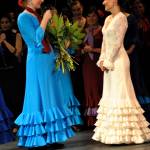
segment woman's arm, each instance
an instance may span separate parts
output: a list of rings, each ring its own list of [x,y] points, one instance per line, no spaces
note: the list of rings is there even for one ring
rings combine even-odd
[[[18,26],[20,31],[23,37],[24,36],[28,37],[28,38],[30,42],[34,47],[38,48],[38,50],[42,52],[43,46],[42,41],[44,37],[46,27],[48,23],[51,18],[51,14],[50,10],[47,10],[45,13],[41,22],[42,23],[38,25],[40,26],[35,27],[37,26],[34,25],[32,14],[26,13],[22,13],[18,18]]]
[[[12,53],[13,53],[17,56],[21,53],[22,47],[22,39],[19,33],[16,34],[16,39],[15,46],[14,46],[7,41],[6,38],[4,41],[3,39],[3,44],[5,44],[6,48]]]
[[[22,39],[20,34],[18,32],[16,35],[16,45],[15,43],[16,51],[16,56],[20,56],[20,55],[22,51]]]
[[[137,45],[133,44],[128,48],[127,53],[128,55],[132,54],[132,53],[134,50],[136,46]]]
[[[7,40],[4,40],[3,42],[8,50],[12,53],[16,53],[16,48],[10,44]]]
[[[107,40],[107,44],[108,48],[103,64],[103,66],[109,70],[113,70],[114,68],[114,57],[117,55],[120,48],[123,43],[125,34],[127,29],[127,19],[125,15],[121,15],[120,17],[116,18],[114,25],[113,23],[113,28],[110,34],[110,36],[108,35],[106,36],[109,36],[109,40]]]
[[[101,48],[94,48],[90,45],[85,45],[84,49],[82,50],[85,52],[93,52],[100,53],[101,52]]]
[[[105,48],[106,50],[105,45],[104,34],[103,36],[101,48],[101,51],[99,59],[97,62],[97,66],[101,68],[103,70],[102,68],[104,67],[102,66],[105,58]],[[109,15],[105,20],[103,28],[105,28],[108,24],[110,17]]]
[[[40,25],[43,29],[44,31],[46,28],[48,23],[52,17],[51,11],[49,10],[47,10],[44,14]]]

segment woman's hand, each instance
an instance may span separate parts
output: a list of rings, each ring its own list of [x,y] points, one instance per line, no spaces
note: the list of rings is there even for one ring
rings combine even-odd
[[[83,48],[84,52],[91,52],[92,51],[92,47],[89,45],[85,45],[84,50]]]
[[[52,17],[52,15],[51,10],[46,10],[43,16],[43,18],[41,22],[41,27],[45,30],[47,26],[48,23]]]
[[[104,71],[108,72],[108,69],[107,68],[103,66],[104,61],[101,61],[100,63],[100,67],[102,71]]]
[[[100,63],[100,67],[103,72],[105,69],[103,65],[103,62],[105,61],[101,61]]]
[[[43,19],[48,22],[50,19],[51,21],[52,15],[52,14],[51,10],[46,10],[43,16]]]
[[[134,44],[132,44],[127,51],[128,56],[129,55],[132,54],[135,49],[136,45]]]
[[[1,43],[6,39],[6,35],[3,33],[1,34],[0,35],[0,43]]]

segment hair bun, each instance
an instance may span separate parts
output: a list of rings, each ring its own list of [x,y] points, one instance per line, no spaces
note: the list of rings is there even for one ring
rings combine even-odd
[[[119,7],[120,6],[123,10],[124,11],[130,11],[130,5],[129,0],[118,0]]]
[[[25,0],[18,0],[18,5],[21,7],[25,7],[25,2],[26,4]]]
[[[23,5],[23,1],[22,0],[18,0],[18,4],[21,8]]]

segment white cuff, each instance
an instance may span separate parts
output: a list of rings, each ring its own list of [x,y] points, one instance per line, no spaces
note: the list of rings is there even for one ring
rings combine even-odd
[[[105,67],[109,70],[113,70],[114,68],[114,64],[108,60],[104,60],[103,65]]]
[[[99,68],[100,66],[101,61],[104,61],[100,59],[99,59],[96,64]]]

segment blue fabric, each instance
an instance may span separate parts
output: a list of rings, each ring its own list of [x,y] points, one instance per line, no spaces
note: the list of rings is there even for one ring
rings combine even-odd
[[[57,71],[55,69],[55,63],[56,55],[53,50],[49,53],[42,53],[43,46],[42,44],[42,40],[44,37],[44,30],[40,26],[37,18],[27,13],[24,12],[19,15],[18,20],[18,26],[22,36],[26,43],[28,48],[27,62],[26,67],[26,87],[23,111],[16,120],[15,123],[20,126],[18,133],[19,141],[17,146],[30,147],[37,147],[58,142],[63,142],[75,135],[71,127],[72,126],[81,123],[80,114],[78,108],[79,104],[78,100],[74,97],[70,77],[70,73],[63,74],[61,70]]]
[[[137,98],[140,104],[142,105],[146,104],[150,104],[150,97],[142,96],[137,96]]]
[[[13,115],[10,111],[5,104],[3,96],[1,89],[0,90],[0,144],[2,144],[13,141],[14,139],[14,137],[11,131],[11,127],[12,123],[11,118],[12,120]]]
[[[0,54],[3,54],[4,50],[0,44]]]
[[[76,53],[75,49],[71,48],[66,49],[68,50],[68,53],[72,55]]]

